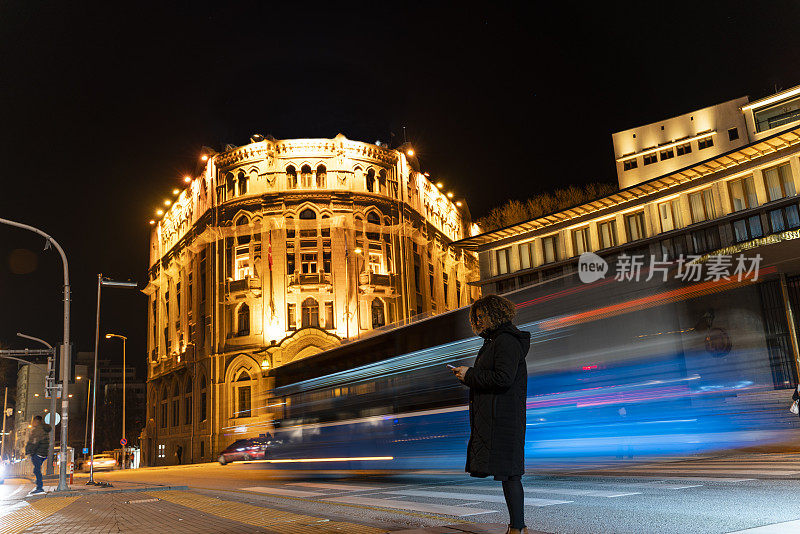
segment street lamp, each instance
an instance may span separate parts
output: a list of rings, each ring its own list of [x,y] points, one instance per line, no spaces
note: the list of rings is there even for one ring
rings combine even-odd
[[[122,339],[123,347],[123,393],[122,416],[122,438],[126,438],[126,428],[125,424],[126,420],[126,343],[127,337],[122,335],[114,334],[105,334],[105,339],[118,338]],[[123,456],[121,464],[123,470],[125,468],[125,457]],[[121,446],[123,447],[123,454],[126,455],[126,445]]]
[[[95,341],[94,368],[93,378],[94,382],[92,392],[92,419],[91,432],[90,455],[90,475],[86,485],[94,485],[96,484],[93,478],[93,468],[95,432],[96,408],[97,374],[99,339],[100,313],[101,293],[102,286],[111,287],[117,287],[131,289],[136,289],[138,285],[134,282],[126,281],[127,282],[115,281],[104,277],[98,273],[97,292],[96,334]]]

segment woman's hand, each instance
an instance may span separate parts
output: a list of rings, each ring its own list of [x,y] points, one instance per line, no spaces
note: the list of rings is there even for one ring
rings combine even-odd
[[[454,374],[458,379],[459,380],[463,382],[465,376],[467,371],[468,371],[469,367],[465,366],[460,366],[452,369],[452,371]]]

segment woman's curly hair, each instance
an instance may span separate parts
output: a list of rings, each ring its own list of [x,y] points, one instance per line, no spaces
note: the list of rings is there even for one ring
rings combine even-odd
[[[494,329],[504,323],[512,321],[516,313],[514,304],[506,298],[496,295],[486,295],[475,301],[471,306],[469,313],[470,324],[474,332],[478,334],[488,329]],[[476,316],[477,311],[481,311],[482,319],[480,322]]]

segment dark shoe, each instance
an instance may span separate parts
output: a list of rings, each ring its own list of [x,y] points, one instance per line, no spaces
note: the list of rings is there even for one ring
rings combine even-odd
[[[512,528],[509,526],[506,532],[506,534],[528,534],[528,530],[526,526],[521,529],[516,529]]]
[[[42,489],[38,488],[34,488],[29,494],[29,495],[42,494],[47,493]]]

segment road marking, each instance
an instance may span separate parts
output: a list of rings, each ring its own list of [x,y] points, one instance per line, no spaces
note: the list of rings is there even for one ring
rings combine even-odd
[[[385,489],[385,488],[374,486],[367,486],[343,484],[327,483],[301,482],[297,482],[295,483],[289,483],[288,485],[312,488],[351,491],[367,491]]]
[[[22,532],[31,527],[67,506],[79,498],[76,496],[71,497],[53,497],[41,498],[31,501],[23,501],[26,505],[8,514],[3,515],[0,524],[0,533],[5,534],[14,534]]]
[[[402,490],[398,491],[390,491],[382,492],[387,494],[417,497],[426,497],[439,498],[458,499],[470,501],[477,500],[484,502],[505,503],[505,498],[501,495],[448,492],[421,490]],[[570,503],[574,501],[568,501],[544,499],[530,498],[526,497],[524,500],[525,505],[536,506],[538,507]]]
[[[265,528],[271,532],[282,534],[312,533],[316,534],[335,533],[345,532],[355,534],[385,534],[386,529],[380,529],[355,523],[331,521],[320,518],[297,514],[280,510],[232,501],[224,500],[186,491],[162,491],[160,492],[148,492],[149,495],[183,506],[206,513],[248,525]]]
[[[403,510],[452,516],[461,517],[492,513],[496,513],[496,510],[490,510],[464,507],[440,505],[427,503],[422,503],[410,501],[404,501],[393,499],[383,499],[354,496],[343,496],[339,497],[323,499],[328,502],[337,502]]]
[[[602,490],[581,489],[569,488],[564,488],[556,486],[532,486],[525,484],[523,489],[527,493],[548,493],[570,495],[580,496],[599,497],[613,498],[617,497],[642,494],[639,492],[629,492]],[[475,484],[473,485],[460,485],[446,486],[452,488],[461,488],[468,487],[475,488],[490,489],[485,486]]]
[[[697,474],[706,473],[710,475],[722,475],[726,474],[735,475],[779,475],[784,476],[800,474],[800,471],[779,470],[767,471],[762,470],[740,469],[717,470],[713,469],[694,469],[683,467],[677,468],[659,469],[659,470],[669,474],[677,474],[681,473],[692,474]],[[632,469],[624,471],[615,471],[616,474],[633,473],[652,471],[652,469]]]
[[[293,490],[282,487],[263,487],[257,486],[255,487],[249,487],[241,488],[244,490],[267,494],[271,494],[280,496],[299,497],[316,497],[326,495],[325,493],[307,491]]]
[[[791,532],[800,532],[800,520],[793,520],[784,522],[776,523],[759,527],[736,531],[727,534],[784,534]]]

